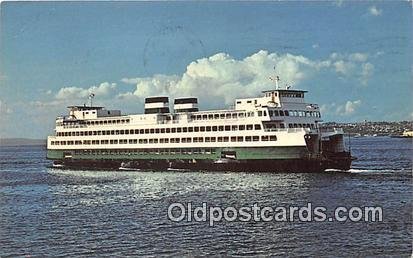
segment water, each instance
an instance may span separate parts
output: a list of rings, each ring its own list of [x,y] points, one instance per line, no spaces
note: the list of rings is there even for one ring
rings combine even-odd
[[[0,257],[14,256],[74,256],[78,255],[99,256],[151,255],[194,256],[204,255],[265,256],[271,255],[318,256],[382,256],[389,255],[410,257],[412,250],[412,140],[376,137],[372,138],[353,138],[351,144],[353,154],[359,158],[349,172],[332,171],[314,174],[271,174],[176,172],[125,172],[60,170],[49,168],[50,162],[45,159],[45,148],[40,146],[24,147],[0,147]],[[253,205],[270,206],[304,205],[311,201],[313,206],[324,206],[331,210],[338,206],[381,206],[383,210],[383,222],[253,222],[217,222],[213,228],[206,222],[172,222],[167,217],[168,206],[174,202],[215,205],[240,207]]]

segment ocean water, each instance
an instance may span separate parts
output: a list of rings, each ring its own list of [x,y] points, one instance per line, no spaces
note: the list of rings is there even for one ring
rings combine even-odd
[[[149,172],[85,171],[53,169],[45,158],[45,148],[41,146],[17,147],[0,147],[0,257],[33,256],[186,256],[216,255],[225,256],[327,256],[334,257],[395,256],[410,257],[412,253],[412,141],[408,139],[397,139],[385,137],[353,138],[351,144],[353,155],[358,157],[349,172],[332,171],[311,174],[261,173]],[[312,204],[325,207],[330,211],[339,206],[351,207],[380,206],[383,211],[383,221],[369,222],[328,222],[232,221],[217,222],[211,227],[208,222],[187,221],[173,222],[167,216],[168,206],[173,202],[186,203],[191,202],[194,207],[205,201],[209,206],[234,207],[251,206],[255,203],[260,206],[283,206]]]

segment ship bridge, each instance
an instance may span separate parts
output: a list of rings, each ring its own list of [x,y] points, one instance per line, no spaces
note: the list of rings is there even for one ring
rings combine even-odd
[[[259,107],[281,107],[284,103],[289,103],[304,104],[304,94],[308,91],[302,90],[278,89],[274,90],[268,90],[262,91],[263,96],[258,98],[254,98],[236,99],[235,104],[235,109],[238,110],[254,110]]]

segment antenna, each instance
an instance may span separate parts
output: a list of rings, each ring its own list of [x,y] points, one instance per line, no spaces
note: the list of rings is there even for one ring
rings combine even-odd
[[[88,98],[90,99],[90,107],[92,107],[92,101],[95,96],[95,94],[94,93],[90,93]]]
[[[274,78],[270,76],[269,79],[275,82],[276,88],[278,91],[279,87],[278,83],[280,80],[280,79],[278,75],[276,75],[275,78]],[[275,65],[274,67],[274,73],[275,71]]]

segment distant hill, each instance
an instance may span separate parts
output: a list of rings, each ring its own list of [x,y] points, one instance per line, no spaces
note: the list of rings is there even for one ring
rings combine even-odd
[[[37,145],[46,145],[46,139],[36,139],[18,138],[3,138],[5,139],[0,139],[0,146],[18,146]]]

